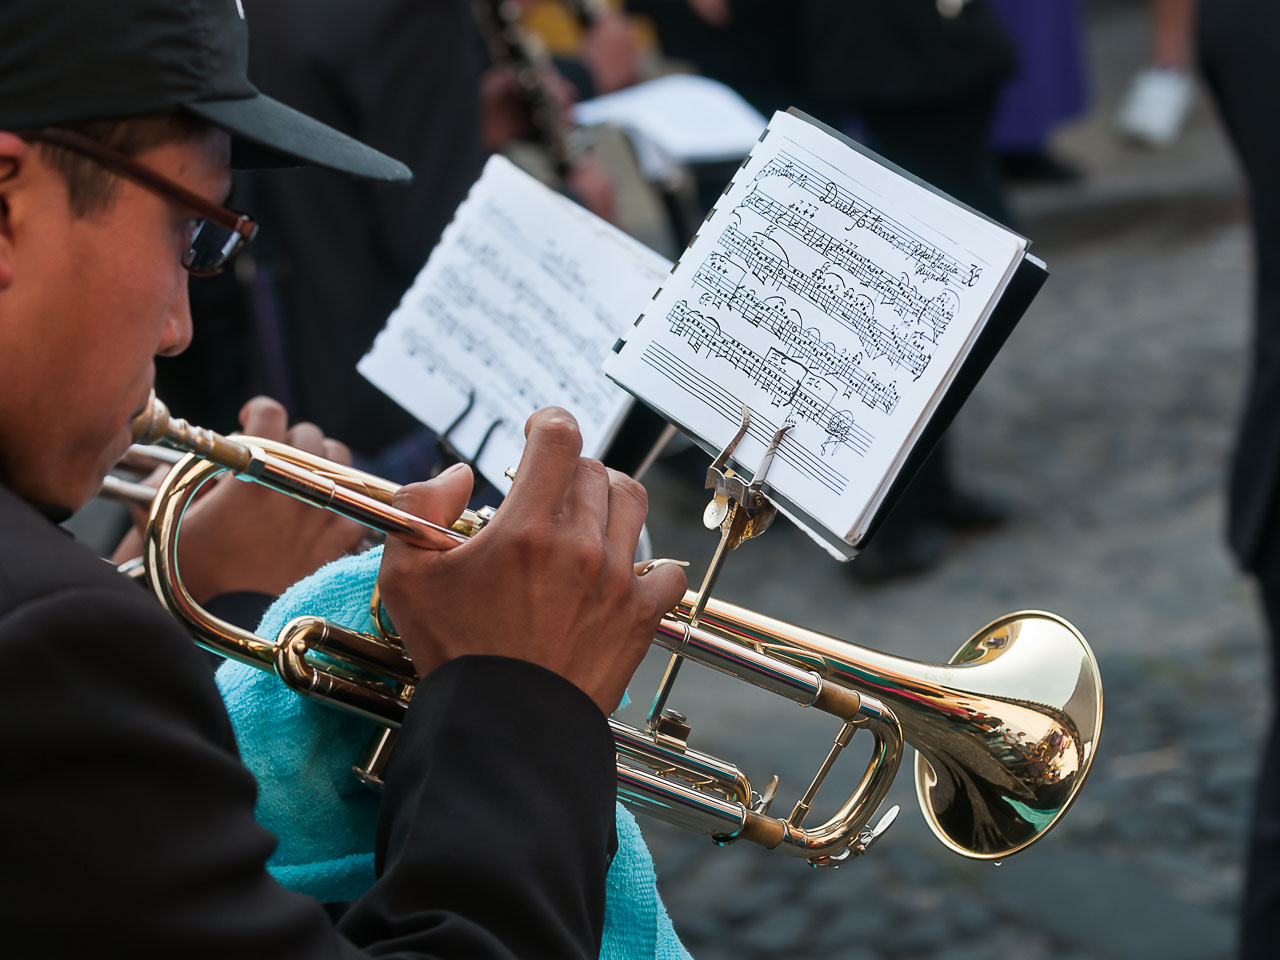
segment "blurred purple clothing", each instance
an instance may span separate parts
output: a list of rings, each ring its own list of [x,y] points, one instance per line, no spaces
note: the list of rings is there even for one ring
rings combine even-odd
[[[1084,63],[1081,0],[991,0],[991,5],[1009,32],[1020,61],[1019,73],[1008,83],[1002,94],[992,128],[992,141],[997,152],[1031,152],[1043,149],[1055,126],[1082,113],[1088,100]]]

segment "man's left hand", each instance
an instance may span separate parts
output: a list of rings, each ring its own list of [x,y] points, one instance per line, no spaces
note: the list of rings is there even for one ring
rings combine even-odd
[[[186,512],[178,545],[178,560],[184,585],[196,601],[203,604],[218,594],[246,591],[276,595],[325,564],[356,548],[367,531],[362,525],[259,486],[224,476]],[[350,451],[342,444],[325,436],[316,425],[303,422],[288,428],[285,407],[268,397],[258,397],[246,403],[238,415],[244,434],[285,443],[344,465],[351,463]],[[141,554],[141,534],[134,528],[116,549],[112,560],[118,563]],[[158,485],[163,473],[151,478]]]

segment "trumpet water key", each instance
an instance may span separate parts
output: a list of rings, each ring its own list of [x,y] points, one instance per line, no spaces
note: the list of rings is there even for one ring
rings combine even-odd
[[[1096,663],[1086,641],[1069,623],[1050,613],[1026,612],[1004,616],[980,630],[945,664],[929,664],[886,655],[691,592],[659,625],[654,642],[685,658],[833,716],[837,723],[829,753],[800,800],[785,817],[769,813],[777,780],[758,792],[739,767],[689,747],[689,726],[674,711],[662,711],[645,730],[609,720],[617,748],[618,798],[628,806],[725,843],[742,838],[827,866],[862,853],[891,823],[897,808],[877,817],[908,742],[916,748],[915,773],[918,800],[930,828],[949,849],[968,857],[994,860],[1024,849],[1058,822],[1076,797],[1092,765],[1101,726],[1102,692]],[[275,638],[262,638],[208,614],[183,588],[175,547],[183,513],[203,485],[224,470],[392,534],[443,549],[481,532],[493,513],[466,511],[453,528],[443,528],[391,507],[395,484],[277,443],[249,438],[226,438],[174,419],[155,398],[134,429],[138,442],[162,442],[191,452],[169,472],[152,501],[143,560],[148,580],[162,602],[189,624],[199,643],[221,654],[277,673],[294,691],[377,721],[383,728],[356,772],[375,785],[417,682],[413,665],[392,634],[363,634],[305,615],[288,623]],[[821,824],[808,824],[817,792],[842,750],[860,730],[869,736],[870,756],[847,799]]]

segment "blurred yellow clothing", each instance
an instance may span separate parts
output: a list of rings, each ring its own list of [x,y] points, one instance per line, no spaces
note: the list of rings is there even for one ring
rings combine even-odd
[[[522,19],[525,28],[538,37],[553,56],[572,57],[580,51],[585,33],[581,23],[572,10],[572,4],[567,4],[559,0],[534,0],[525,10]],[[652,51],[656,45],[656,36],[651,23],[643,18],[630,18],[638,50],[642,52]],[[619,0],[601,0],[600,5],[612,10],[622,9],[623,5]]]

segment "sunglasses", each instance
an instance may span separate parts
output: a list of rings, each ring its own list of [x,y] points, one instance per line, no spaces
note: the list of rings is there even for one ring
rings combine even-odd
[[[195,225],[188,248],[181,258],[182,265],[194,276],[205,277],[217,274],[240,249],[255,236],[258,227],[248,216],[235,212],[204,198],[140,163],[91,139],[72,132],[55,128],[46,128],[26,135],[24,139],[52,144],[85,156],[115,173],[126,177],[157,194],[188,208],[200,215]]]

